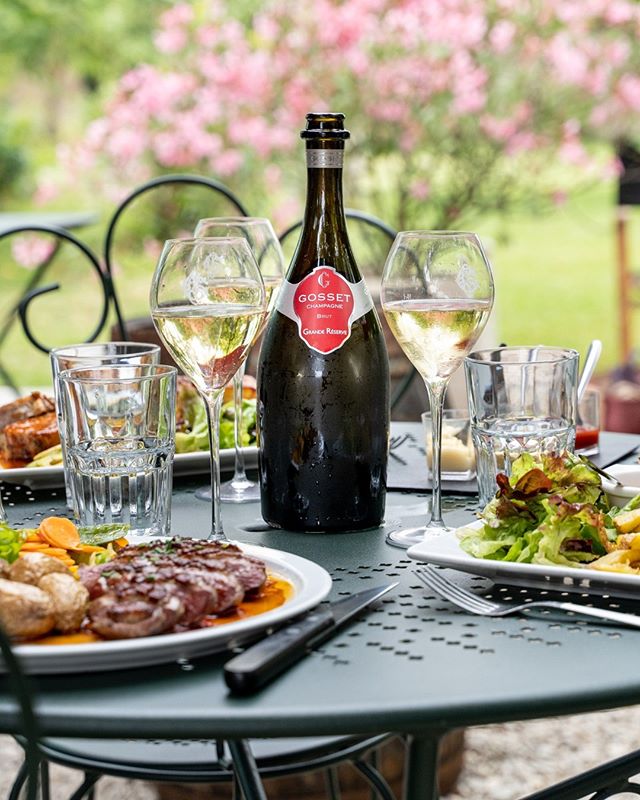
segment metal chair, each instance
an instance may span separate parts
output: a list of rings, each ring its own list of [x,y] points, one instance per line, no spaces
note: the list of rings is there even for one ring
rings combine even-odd
[[[329,798],[335,800],[341,796],[334,766],[342,762],[350,762],[372,788],[372,797],[382,800],[395,800],[390,787],[375,766],[375,759],[368,758],[373,750],[392,736],[386,735],[365,738],[351,737],[316,737],[309,739],[281,739],[221,742],[217,741],[194,741],[121,740],[48,738],[40,740],[37,753],[44,763],[54,763],[83,771],[84,779],[68,800],[92,798],[96,783],[104,775],[143,781],[179,783],[233,783],[234,797],[238,795],[246,800],[267,800],[261,779],[287,776],[319,769],[326,770],[325,777]],[[26,776],[24,767],[18,775],[9,800],[18,797]],[[21,737],[17,740],[24,746],[25,740]]]
[[[424,389],[420,381],[414,382],[418,373],[399,347],[387,324],[379,303],[379,282],[388,251],[396,236],[396,230],[377,217],[355,209],[346,209],[345,214],[350,236],[350,241],[363,277],[376,280],[375,285],[369,287],[378,311],[391,359],[391,409],[394,419],[415,419],[426,405],[426,397],[420,396]],[[300,230],[303,224],[301,220],[290,226],[279,235],[281,244],[286,245],[294,234]]]
[[[39,748],[39,730],[32,703],[33,693],[30,681],[26,677],[22,669],[18,658],[13,651],[8,638],[0,626],[0,653],[10,687],[16,699],[19,712],[19,722],[16,726],[22,729],[21,741],[25,752],[25,759],[21,767],[18,778],[21,787],[26,784],[26,800],[36,800],[38,793],[41,758]],[[17,800],[18,793],[9,795],[8,800]],[[47,778],[46,765],[43,765],[43,781]]]
[[[98,320],[91,332],[83,341],[89,342],[94,341],[103,329],[108,316],[111,298],[108,278],[105,274],[95,253],[77,237],[64,228],[51,225],[33,225],[19,225],[7,228],[0,232],[0,241],[24,233],[47,235],[54,238],[54,246],[52,251],[36,268],[30,275],[23,290],[23,294],[16,304],[11,306],[0,325],[0,348],[4,343],[19,317],[26,336],[36,349],[44,353],[49,353],[50,346],[42,343],[32,329],[28,320],[30,304],[37,298],[61,289],[60,282],[41,285],[50,270],[55,259],[64,244],[69,244],[83,255],[96,278],[103,297],[99,305]],[[19,388],[5,369],[0,366],[0,378],[18,394]]]
[[[224,199],[225,203],[229,203],[235,212],[243,216],[249,216],[246,208],[235,194],[224,184],[214,179],[198,175],[178,174],[170,174],[151,179],[133,190],[119,205],[108,223],[104,246],[104,263],[110,285],[111,297],[119,331],[119,338],[126,340],[130,339],[127,323],[122,312],[120,300],[115,286],[113,249],[115,244],[117,230],[122,222],[123,216],[136,200],[147,194],[163,187],[171,186],[185,187],[183,186],[201,187]],[[208,216],[204,212],[199,212],[198,218]]]

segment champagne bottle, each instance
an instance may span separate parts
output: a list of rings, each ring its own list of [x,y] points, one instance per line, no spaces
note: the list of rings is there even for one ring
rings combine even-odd
[[[351,135],[344,128],[343,113],[309,113],[301,137],[306,140],[308,183],[305,216],[299,241],[265,334],[258,369],[259,456],[262,514],[269,525],[294,531],[347,531],[377,527],[384,519],[389,423],[389,373],[387,352],[381,326],[365,283],[360,274],[349,243],[342,199],[342,171],[345,140]]]

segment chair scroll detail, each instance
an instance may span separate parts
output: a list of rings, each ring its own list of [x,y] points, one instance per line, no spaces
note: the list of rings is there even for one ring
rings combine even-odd
[[[53,283],[42,286],[38,286],[51,264],[62,242],[67,242],[83,253],[97,276],[103,296],[101,309],[98,321],[89,337],[85,341],[90,342],[95,340],[103,329],[108,317],[111,295],[108,278],[101,266],[98,258],[90,248],[66,229],[55,226],[41,225],[11,227],[0,234],[0,240],[22,233],[37,233],[48,234],[56,238],[56,246],[52,254],[37,268],[28,282],[24,293],[17,305],[10,313],[0,331],[0,345],[4,341],[16,313],[19,315],[25,334],[31,343],[40,351],[48,353],[51,347],[41,342],[31,330],[28,320],[29,305],[38,297],[60,289],[60,283]]]
[[[219,181],[199,175],[181,174],[170,174],[154,178],[142,184],[128,194],[118,206],[109,222],[104,243],[104,262],[110,284],[111,297],[121,340],[128,340],[127,327],[122,311],[118,295],[115,288],[113,262],[113,247],[117,226],[124,212],[135,200],[143,195],[160,187],[171,185],[204,187],[224,196],[228,200],[241,216],[248,216],[248,212],[245,207],[233,192],[225,185]]]

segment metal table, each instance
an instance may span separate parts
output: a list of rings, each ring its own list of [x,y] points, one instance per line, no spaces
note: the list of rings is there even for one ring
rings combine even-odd
[[[37,710],[44,734],[83,737],[180,739],[221,738],[227,739],[397,732],[409,736],[405,800],[436,798],[435,769],[438,740],[445,731],[464,726],[604,709],[640,703],[640,673],[636,667],[640,634],[636,631],[585,623],[525,617],[494,619],[471,617],[428,593],[413,574],[414,563],[401,551],[384,544],[387,529],[419,523],[427,510],[427,495],[393,491],[388,497],[386,529],[339,535],[301,535],[264,529],[258,505],[223,505],[227,533],[243,541],[294,552],[323,564],[333,575],[332,599],[378,583],[400,581],[391,596],[251,699],[229,696],[220,668],[228,656],[218,655],[184,663],[108,673],[37,678]],[[25,488],[4,486],[5,507],[13,524],[36,524],[42,516],[64,511],[64,491],[33,492]],[[192,535],[208,530],[209,508],[193,496],[204,477],[176,482],[172,527],[177,534]],[[474,496],[445,496],[445,518],[454,525],[467,522],[475,509]],[[5,682],[0,679],[0,730],[16,733],[19,722]],[[484,579],[468,576],[466,582],[477,587]]]

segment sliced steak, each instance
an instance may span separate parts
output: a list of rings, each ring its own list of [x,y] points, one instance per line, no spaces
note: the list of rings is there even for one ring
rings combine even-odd
[[[245,592],[257,591],[266,582],[266,568],[261,560],[243,553],[239,547],[230,543],[204,540],[173,538],[163,542],[143,544],[127,547],[121,553],[118,560],[138,567],[141,558],[149,559],[156,567],[173,565],[185,567],[195,567],[207,570],[221,570],[227,573],[233,573],[240,580]]]
[[[249,586],[252,590],[262,585],[266,578],[265,565],[257,559],[245,555],[236,546],[190,539],[174,539],[125,547],[112,561],[100,565],[81,568],[80,579],[89,592],[91,601],[88,614],[90,628],[106,638],[127,638],[163,633],[173,629],[197,626],[205,616],[225,612],[242,601]],[[177,603],[168,603],[172,597]]]
[[[163,598],[153,599],[144,594],[137,593],[133,587],[119,598],[110,593],[105,594],[90,603],[88,611],[89,627],[101,636],[108,639],[135,638],[163,633],[172,629],[184,614],[184,608],[180,596],[167,592]]]

